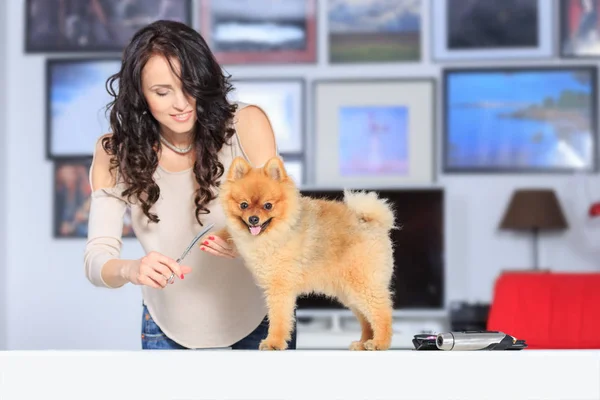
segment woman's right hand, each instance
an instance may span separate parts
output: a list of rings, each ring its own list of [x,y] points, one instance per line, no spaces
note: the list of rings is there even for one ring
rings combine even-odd
[[[184,276],[192,271],[191,267],[179,264],[174,260],[157,252],[150,252],[145,256],[128,264],[123,272],[123,277],[135,285],[144,285],[159,289],[166,287],[168,280],[173,272],[178,279],[184,279]],[[175,283],[174,279],[171,283]]]

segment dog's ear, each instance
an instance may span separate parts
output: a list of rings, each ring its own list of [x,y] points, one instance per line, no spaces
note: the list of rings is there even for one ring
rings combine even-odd
[[[287,177],[287,173],[284,166],[283,162],[279,157],[275,156],[268,160],[263,169],[266,175],[272,179],[277,181],[281,181]]]
[[[250,164],[242,157],[238,157],[233,160],[229,169],[228,176],[228,181],[235,181],[245,176],[252,168]]]

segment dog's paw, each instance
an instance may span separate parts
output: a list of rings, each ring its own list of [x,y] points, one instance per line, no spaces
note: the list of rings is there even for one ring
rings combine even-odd
[[[382,341],[376,341],[372,339],[365,342],[364,345],[365,350],[371,350],[369,351],[380,350],[385,350],[389,349],[391,343]]]
[[[358,341],[353,341],[350,346],[349,349],[353,351],[361,351],[365,350],[364,342]]]
[[[267,339],[262,340],[259,345],[259,350],[286,350],[288,346],[286,341],[282,339],[283,340],[276,340],[268,338],[265,338]]]

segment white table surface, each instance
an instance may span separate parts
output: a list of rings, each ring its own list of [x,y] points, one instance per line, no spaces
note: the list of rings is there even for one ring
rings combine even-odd
[[[492,399],[515,400],[520,399],[600,400],[600,351],[540,350],[468,352],[413,351],[354,352],[350,351],[304,350],[272,352],[250,351],[208,351],[0,351],[0,400],[41,399],[170,399],[189,400],[212,399],[304,399]]]

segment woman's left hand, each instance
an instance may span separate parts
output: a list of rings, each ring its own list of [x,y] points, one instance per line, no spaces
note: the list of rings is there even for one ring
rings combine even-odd
[[[214,234],[212,234],[207,236],[200,244],[201,250],[214,255],[217,256],[229,258],[237,258],[238,254],[235,248],[232,244],[220,237]]]

